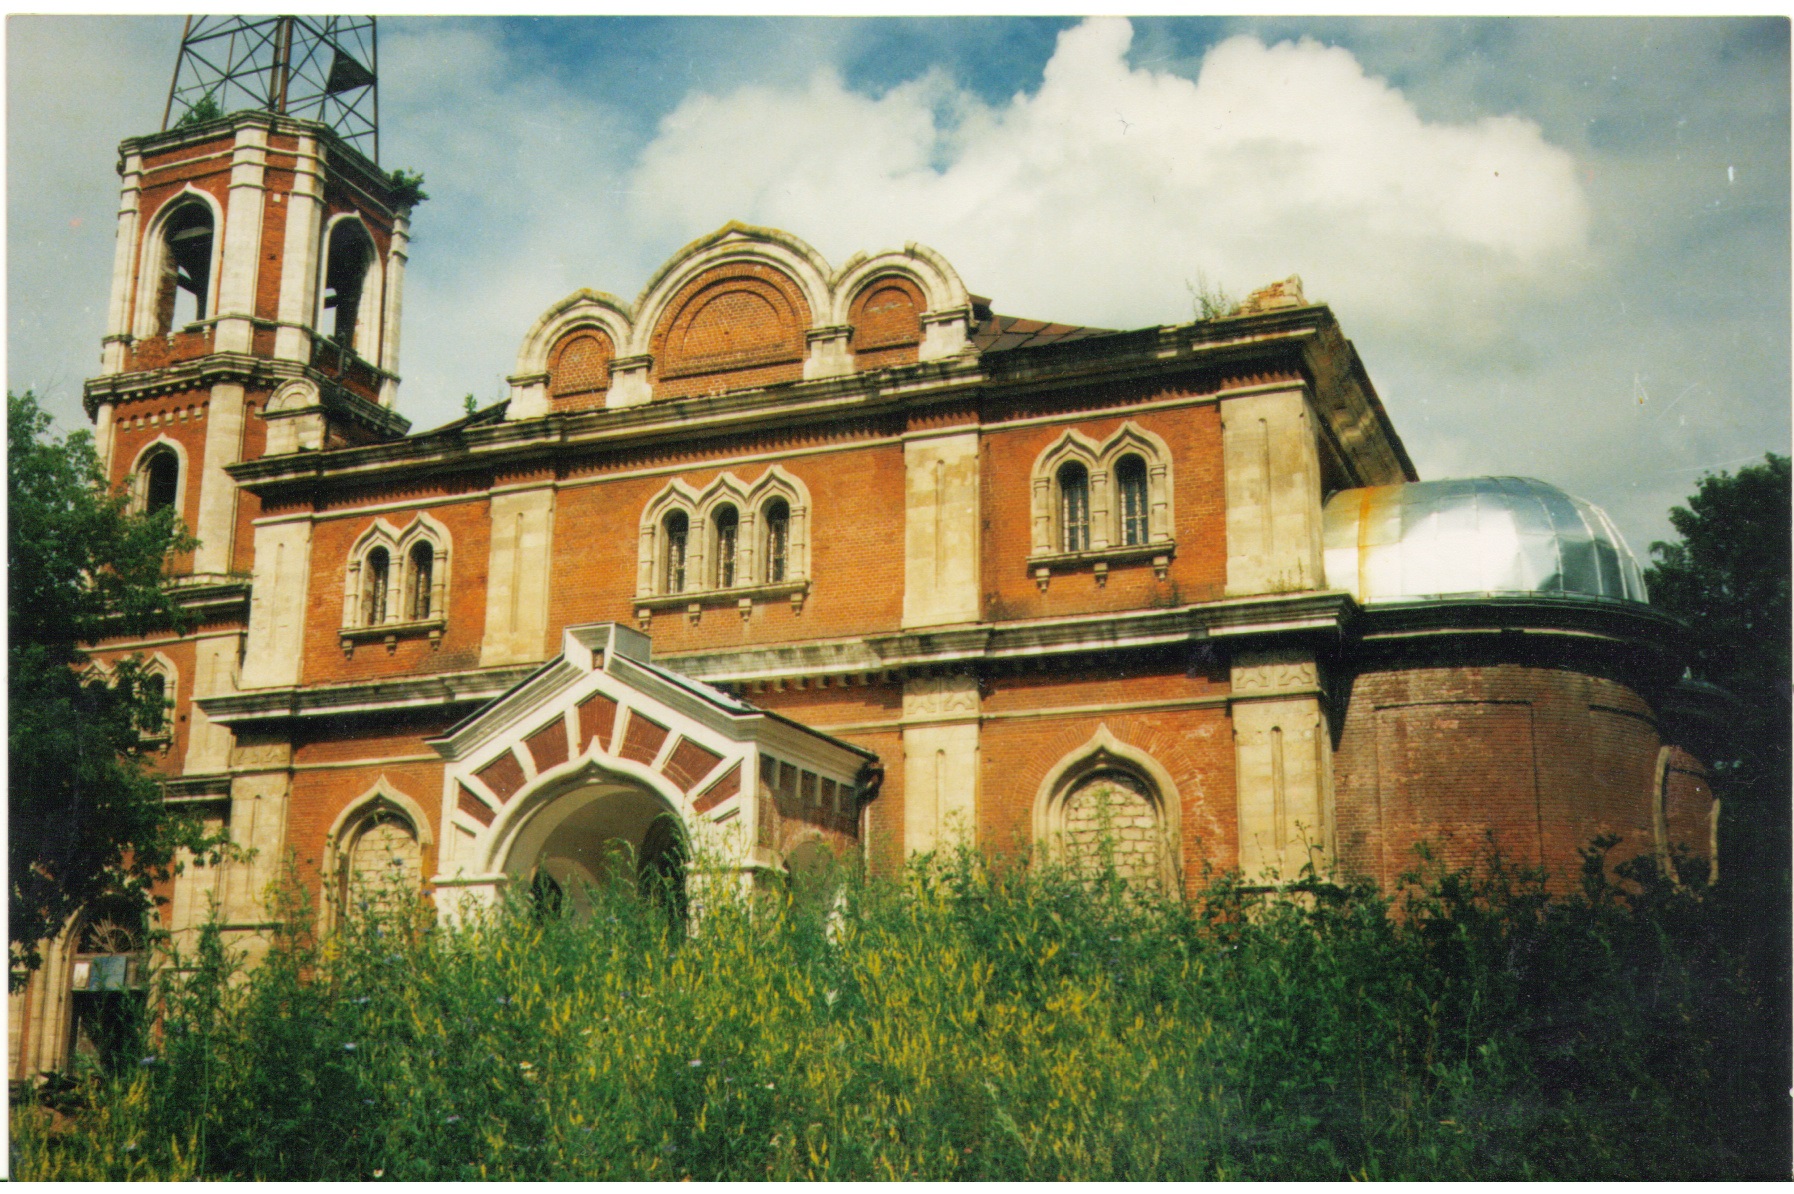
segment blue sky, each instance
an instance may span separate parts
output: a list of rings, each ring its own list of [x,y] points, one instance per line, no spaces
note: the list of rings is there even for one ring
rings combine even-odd
[[[400,408],[420,430],[456,417],[463,396],[500,397],[523,333],[546,306],[581,285],[631,298],[670,252],[732,218],[787,228],[835,260],[916,240],[941,251],[1001,312],[1123,328],[1190,319],[1192,286],[1219,285],[1236,296],[1293,273],[1341,318],[1424,477],[1531,474],[1606,506],[1641,555],[1702,472],[1789,450],[1789,52],[1786,20],[1284,19],[395,18],[381,21],[382,164],[422,170],[431,199],[418,210],[407,287]],[[8,24],[9,386],[36,388],[67,426],[79,420],[79,382],[95,367],[110,268],[116,141],[157,127],[179,36],[179,18],[12,17]]]

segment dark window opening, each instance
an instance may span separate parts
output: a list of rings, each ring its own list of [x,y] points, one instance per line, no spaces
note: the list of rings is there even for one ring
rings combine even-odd
[[[379,625],[386,621],[387,588],[390,563],[387,551],[383,548],[375,548],[367,556],[363,571],[362,592],[362,620],[364,625]]]
[[[688,517],[682,512],[675,511],[667,516],[664,523],[665,541],[665,553],[663,563],[663,592],[676,593],[684,591],[689,523]]]
[[[788,504],[782,499],[775,499],[765,507],[766,535],[766,583],[779,583],[787,580],[790,512]]]
[[[419,621],[431,618],[434,556],[433,545],[427,542],[420,542],[413,547],[410,554],[410,567],[407,579],[408,589],[406,603],[407,614],[411,620]]]
[[[175,505],[178,496],[179,460],[174,452],[164,449],[153,453],[143,466],[144,476],[144,507],[146,512],[152,514]]]
[[[343,348],[354,350],[365,283],[372,263],[373,249],[365,230],[356,220],[344,219],[335,226],[329,239],[323,308],[335,314],[328,338]]]
[[[152,673],[144,677],[142,689],[147,709],[146,715],[148,719],[143,727],[144,732],[151,735],[160,734],[166,728],[167,704],[167,690],[166,679],[162,674]]]
[[[1063,466],[1058,474],[1061,504],[1062,551],[1073,552],[1088,550],[1090,541],[1089,522],[1089,488],[1087,471],[1082,464],[1072,462]]]
[[[719,588],[728,588],[736,583],[736,554],[739,518],[734,506],[724,506],[714,516],[716,540],[715,567],[715,585]]]
[[[1117,463],[1115,470],[1121,516],[1121,543],[1128,546],[1145,544],[1148,539],[1148,519],[1147,508],[1148,496],[1146,467],[1139,456],[1126,456]]]

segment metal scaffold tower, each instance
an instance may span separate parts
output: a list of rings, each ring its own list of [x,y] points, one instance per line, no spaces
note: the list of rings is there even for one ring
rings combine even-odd
[[[323,123],[354,147],[378,163],[378,102],[376,20],[373,16],[191,16],[187,19],[164,116],[163,129],[245,110],[263,110]]]

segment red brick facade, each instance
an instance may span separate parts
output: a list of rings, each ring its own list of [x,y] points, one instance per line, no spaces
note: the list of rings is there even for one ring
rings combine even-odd
[[[363,809],[413,822],[426,890],[452,891],[487,837],[510,829],[576,761],[610,784],[665,784],[687,825],[752,825],[746,866],[774,874],[819,842],[890,874],[912,851],[947,847],[957,813],[977,846],[1007,854],[1033,848],[1076,783],[1116,775],[1148,799],[1186,885],[1284,848],[1266,818],[1299,806],[1325,858],[1392,884],[1427,840],[1453,865],[1477,862],[1490,839],[1509,857],[1567,877],[1593,837],[1617,834],[1620,856],[1711,843],[1705,772],[1659,715],[1675,669],[1661,653],[1662,619],[1589,606],[1609,651],[1597,666],[1562,650],[1561,614],[1472,602],[1462,618],[1396,629],[1432,645],[1398,657],[1365,647],[1353,599],[1336,590],[1263,585],[1261,553],[1318,551],[1319,500],[1334,489],[1411,482],[1414,473],[1355,356],[1325,307],[1302,306],[1136,332],[1108,333],[993,315],[938,258],[914,248],[865,260],[838,277],[795,237],[733,225],[689,247],[652,282],[639,310],[580,291],[527,335],[510,403],[442,432],[413,436],[387,406],[397,372],[384,324],[358,326],[355,352],[328,340],[316,281],[291,284],[296,230],[290,210],[363,222],[387,286],[402,268],[405,212],[383,199],[382,177],[317,126],[243,115],[217,128],[126,143],[138,212],[105,374],[88,386],[113,481],[125,485],[158,439],[182,456],[179,509],[187,525],[218,540],[183,561],[207,628],[189,639],[101,645],[100,660],[155,649],[178,677],[166,772],[256,850],[291,858],[320,898]],[[724,746],[600,694],[564,714],[533,709],[529,692],[566,673],[566,634],[601,622],[642,629],[654,660],[787,720],[823,732],[867,761],[851,786],[790,749],[722,766]],[[200,329],[136,336],[140,249],[160,207],[193,186],[228,207],[230,170],[254,159],[267,190],[252,244],[220,227],[222,269],[253,274],[247,313],[223,305]],[[462,768],[454,728],[517,704],[514,750]],[[1248,476],[1259,461],[1315,478],[1306,516],[1250,507],[1278,478]],[[423,535],[433,555],[387,559],[388,605],[364,603],[370,536],[401,545]],[[1241,450],[1237,427],[1304,412],[1291,448]],[[1041,464],[1070,442],[1093,454],[1083,483]],[[1533,655],[1485,651],[1491,619],[1540,646]],[[1099,453],[1126,436],[1142,479]],[[1081,546],[1068,522],[1089,517],[1110,529]],[[413,594],[434,583],[441,599],[419,618]],[[1308,771],[1278,752],[1311,741]]]

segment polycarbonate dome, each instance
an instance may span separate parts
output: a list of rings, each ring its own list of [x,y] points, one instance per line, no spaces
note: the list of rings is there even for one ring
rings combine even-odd
[[[1638,602],[1648,601],[1640,565],[1604,511],[1551,485],[1524,477],[1483,477],[1354,489],[1338,492],[1327,502],[1324,514],[1325,571],[1329,588],[1347,590],[1362,604],[1477,594],[1540,594]]]

